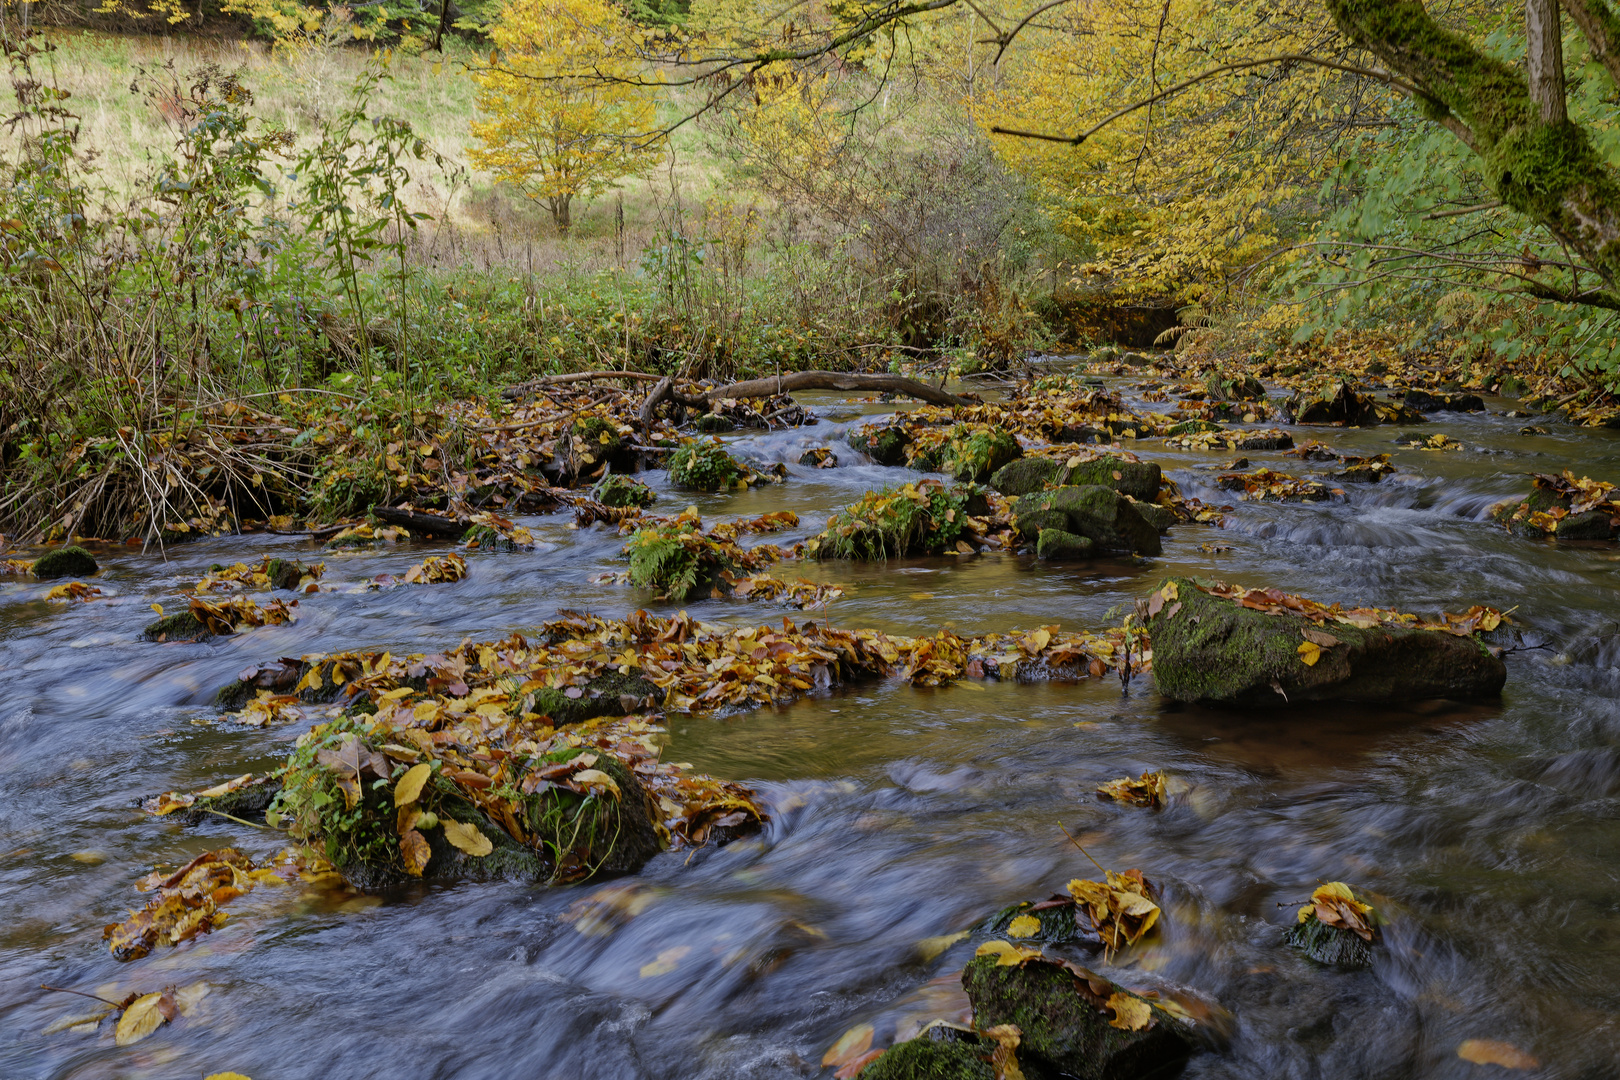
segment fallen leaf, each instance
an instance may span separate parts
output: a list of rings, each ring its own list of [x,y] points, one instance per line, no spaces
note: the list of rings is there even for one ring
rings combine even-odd
[[[205,1080],[251,1080],[251,1078],[236,1072],[213,1073],[203,1078]]]
[[[394,805],[399,807],[416,802],[432,771],[431,765],[424,762],[412,766],[397,782],[394,793]]]
[[[1511,1044],[1497,1040],[1469,1039],[1460,1044],[1457,1050],[1458,1057],[1473,1064],[1492,1064],[1511,1069],[1537,1069],[1540,1064],[1538,1059],[1520,1050]]]
[[[480,857],[490,854],[493,849],[493,844],[475,825],[462,823],[450,818],[442,818],[440,824],[444,831],[446,839],[459,850],[469,855]]]
[[[400,835],[400,843],[402,858],[406,872],[412,876],[421,876],[431,857],[431,848],[426,839],[421,833],[413,828]],[[446,837],[454,844],[455,840],[451,835],[448,826],[456,823],[446,820]],[[489,848],[489,841],[485,837],[484,844]]]
[[[1307,666],[1313,666],[1319,660],[1322,647],[1313,641],[1307,641],[1300,644],[1297,649],[1303,663]]]
[[[574,783],[594,787],[598,787],[611,791],[615,799],[621,798],[621,793],[619,787],[609,774],[593,768],[587,768],[576,773],[571,777]]]
[[[821,1061],[822,1067],[841,1067],[862,1056],[870,1049],[874,1034],[874,1026],[869,1023],[864,1023],[847,1030],[824,1055]]]
[[[1018,1026],[1009,1024],[991,1026],[980,1033],[985,1038],[993,1040],[996,1044],[992,1054],[991,1063],[994,1080],[1024,1080],[1024,1076],[1017,1061],[1016,1051],[1021,1041],[1022,1031]]]
[[[965,939],[969,936],[969,932],[965,930],[951,934],[935,936],[922,939],[917,943],[918,952],[924,962],[931,962],[944,952],[952,945]]]
[[[152,1034],[167,1019],[164,1013],[165,993],[155,992],[140,996],[125,1009],[116,1026],[115,1033],[115,1043],[119,1046],[126,1046],[138,1042]],[[168,1004],[172,1009],[172,998]]]
[[[1330,648],[1341,644],[1341,640],[1330,634],[1311,627],[1302,628],[1302,634],[1307,641],[1312,642],[1323,648]]]
[[[643,965],[639,970],[642,978],[655,977],[670,973],[675,970],[680,960],[690,953],[691,946],[680,945],[671,947],[660,952],[655,959]]]
[[[1010,937],[1017,938],[1027,938],[1040,933],[1042,927],[1039,919],[1033,915],[1024,914],[1011,919],[1006,930]]]
[[[1150,1026],[1153,1021],[1151,1005],[1146,1001],[1132,994],[1121,992],[1115,992],[1108,998],[1107,1007],[1115,1014],[1109,1021],[1110,1026],[1129,1031],[1138,1031]]]
[[[975,956],[980,957],[993,955],[997,957],[997,966],[1016,966],[1028,959],[1041,957],[1041,950],[1018,947],[1007,941],[997,940],[983,943],[976,949]]]

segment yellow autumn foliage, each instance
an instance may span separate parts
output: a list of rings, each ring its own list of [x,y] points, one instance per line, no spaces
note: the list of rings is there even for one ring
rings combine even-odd
[[[1333,150],[1339,139],[1385,115],[1382,91],[1354,93],[1344,74],[1330,68],[1281,62],[1237,68],[1166,94],[1178,85],[1221,66],[1286,54],[1334,55],[1336,36],[1325,10],[1301,4],[1215,3],[1206,0],[1099,0],[1056,9],[1025,31],[1003,61],[1003,80],[979,116],[981,126],[1074,137],[1130,105],[1164,94],[1161,99],[1111,120],[1077,145],[994,134],[998,154],[1034,186],[1065,232],[1092,250],[1094,262],[1083,270],[1128,294],[1178,290],[1185,299],[1199,299],[1302,235],[1323,180],[1338,160]]]
[[[663,139],[657,132],[654,101],[640,80],[639,31],[608,0],[511,0],[489,32],[497,51],[490,66],[474,72],[480,118],[470,123],[472,133],[483,145],[468,149],[469,161],[548,207],[560,232],[569,229],[573,199],[591,197],[624,177],[647,169],[663,155]]]

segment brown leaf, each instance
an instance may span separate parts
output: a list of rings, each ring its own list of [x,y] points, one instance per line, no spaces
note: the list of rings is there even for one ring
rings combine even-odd
[[[1540,1066],[1539,1060],[1508,1043],[1496,1040],[1470,1039],[1460,1044],[1457,1050],[1457,1057],[1474,1064],[1491,1064],[1511,1069],[1534,1069]]]
[[[431,857],[431,848],[426,839],[420,832],[412,828],[402,834],[400,840],[402,859],[406,872],[412,876],[421,877]]]

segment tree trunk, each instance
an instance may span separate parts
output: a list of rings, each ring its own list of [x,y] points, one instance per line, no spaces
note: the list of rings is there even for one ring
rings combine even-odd
[[[1535,94],[1519,70],[1485,55],[1465,39],[1437,25],[1418,0],[1327,0],[1327,6],[1342,31],[1418,88],[1420,106],[1428,117],[1457,131],[1482,159],[1483,172],[1502,202],[1545,226],[1602,277],[1609,290],[1579,297],[1553,297],[1614,306],[1614,288],[1620,281],[1620,177],[1603,162],[1585,131],[1563,116],[1562,93],[1554,103],[1552,82],[1562,82],[1562,65],[1549,55],[1558,45],[1558,31],[1547,26],[1545,0],[1526,0],[1537,13],[1540,48],[1531,66],[1541,79]],[[1601,30],[1614,16],[1606,11],[1586,14]],[[1602,4],[1604,0],[1565,0],[1569,8]]]
[[[1562,33],[1557,0],[1525,0],[1525,18],[1528,42],[1527,63],[1531,96],[1539,108],[1541,121],[1545,124],[1555,125],[1567,122],[1562,46]]]
[[[559,234],[566,236],[571,228],[571,195],[566,194],[547,197],[547,201],[554,218],[554,223]]]

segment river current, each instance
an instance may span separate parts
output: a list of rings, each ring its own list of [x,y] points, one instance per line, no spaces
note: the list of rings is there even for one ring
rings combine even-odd
[[[826,613],[834,625],[918,634],[1106,625],[1170,574],[1200,575],[1338,601],[1418,611],[1512,608],[1522,634],[1501,703],[1217,711],[1165,703],[1146,680],[1035,684],[967,682],[933,690],[880,682],[820,693],[786,707],[719,716],[670,716],[667,759],[756,786],[772,818],[762,834],[722,848],[660,855],[635,876],[554,889],[509,883],[421,887],[372,896],[333,888],[255,889],[213,935],[122,965],[107,953],[101,929],[144,901],[133,884],[148,871],[227,844],[268,855],[283,838],[223,819],[189,829],[139,813],[136,798],[276,767],[302,729],[219,725],[211,695],[245,666],[280,656],[355,648],[424,652],[527,630],[567,607],[619,617],[638,608],[674,612],[628,586],[590,581],[621,566],[622,539],[603,525],[574,531],[566,514],[520,518],[542,542],[532,554],[472,553],[462,583],[302,597],[297,622],[198,645],[143,644],[139,630],[213,562],[253,561],[266,552],[327,561],[326,582],[351,584],[419,562],[429,544],[326,556],[292,536],[221,537],[142,557],[138,548],[98,547],[107,598],[63,607],[30,581],[0,588],[0,1078],[170,1080],[232,1070],[260,1080],[334,1077],[724,1079],[826,1076],[821,1055],[851,1025],[872,1022],[880,1042],[962,1007],[956,976],[974,944],[920,945],[1096,872],[1063,832],[1111,869],[1139,868],[1163,890],[1162,933],[1096,967],[1127,986],[1187,992],[1214,1006],[1211,1047],[1186,1065],[1195,1080],[1395,1080],[1505,1075],[1614,1080],[1620,1067],[1620,548],[1517,540],[1487,518],[1492,503],[1528,491],[1530,471],[1620,476],[1618,434],[1543,423],[1550,435],[1524,435],[1506,400],[1481,415],[1436,414],[1422,427],[1289,429],[1352,453],[1391,452],[1399,472],[1320,505],[1244,502],[1214,488],[1214,469],[1236,455],[1176,451],[1157,438],[1124,444],[1206,502],[1233,505],[1226,527],[1178,525],[1158,558],[1058,565],[1010,554],[866,564],[787,564],[778,572],[846,586]],[[648,473],[666,514],[695,501],[707,522],[789,508],[800,515],[799,539],[864,491],[918,475],[864,463],[842,440],[847,428],[898,408],[807,394],[821,421],[792,431],[729,436],[734,452],[788,464],[788,483],[695,499]],[[1364,888],[1390,920],[1370,969],[1347,973],[1316,966],[1282,944],[1282,931],[1319,881]],[[190,1016],[132,1047],[115,1047],[109,1021],[93,1033],[45,1030],[94,1006],[41,983],[118,996],[201,982],[210,990]],[[1098,783],[1163,768],[1178,793],[1157,813],[1098,801]],[[1465,1039],[1506,1041],[1538,1061],[1518,1074],[1458,1057]],[[781,620],[773,605],[713,600],[686,606],[704,621],[753,625]],[[1393,442],[1405,430],[1452,435],[1465,449],[1426,453]],[[1302,476],[1318,469],[1281,453],[1248,452],[1250,461]],[[809,445],[831,445],[841,465],[819,470],[795,464]]]

